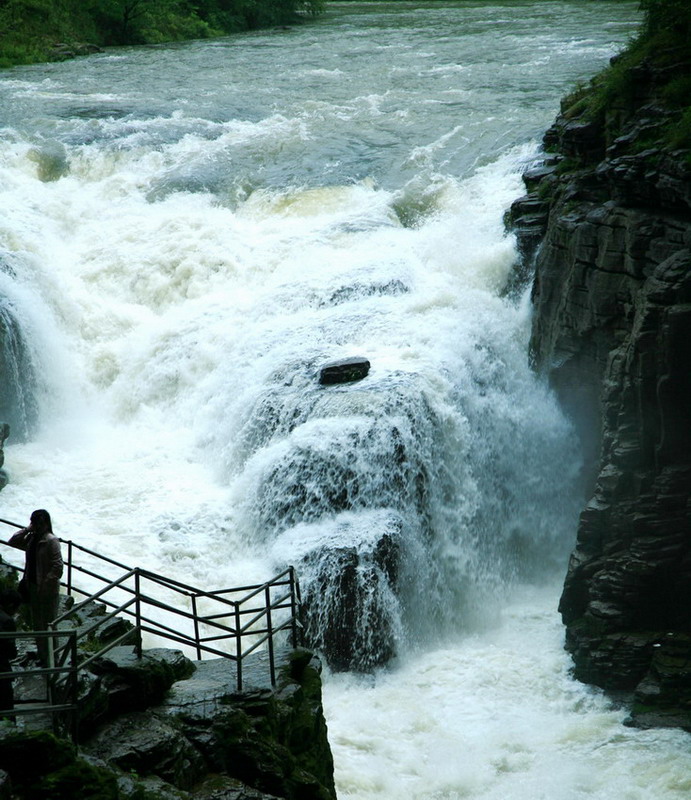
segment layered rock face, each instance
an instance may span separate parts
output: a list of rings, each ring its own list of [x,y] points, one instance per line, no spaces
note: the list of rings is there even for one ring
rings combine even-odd
[[[678,113],[655,101],[666,84],[689,74],[688,64],[666,73],[643,62],[636,65],[627,102],[598,114],[581,114],[567,107],[545,138],[546,161],[525,176],[529,195],[514,204],[511,214],[524,258],[535,265],[532,353],[537,369],[546,372],[583,436],[586,466],[585,484],[588,500],[581,515],[560,606],[578,679],[612,690],[635,691],[632,718],[637,725],[678,725],[691,728],[691,241],[691,162],[689,152],[671,149],[666,132]]]

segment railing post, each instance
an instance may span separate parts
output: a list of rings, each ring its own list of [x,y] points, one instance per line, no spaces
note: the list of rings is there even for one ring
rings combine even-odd
[[[73,553],[72,540],[68,540],[67,567],[67,592],[71,597],[72,591],[72,567]]]
[[[267,625],[269,661],[271,681],[271,685],[275,687],[276,679],[275,674],[274,651],[271,605],[271,595],[270,586],[267,584],[265,591],[266,615]]]
[[[199,620],[197,610],[197,595],[193,594],[192,596],[192,611],[194,618],[194,628],[195,640],[197,656],[197,660],[201,660],[202,656],[200,640],[200,635]]]
[[[295,569],[291,565],[290,570],[291,611],[291,626],[292,644],[293,648],[298,648],[298,621],[299,605],[298,600],[299,590],[295,574]]]
[[[141,602],[140,579],[140,572],[137,567],[134,572],[135,584],[135,609],[136,631],[136,642],[135,646],[137,658],[142,659],[142,642],[141,619]]]
[[[238,691],[242,691],[242,644],[241,640],[242,636],[241,631],[241,626],[240,607],[239,603],[235,603],[235,618],[236,640],[236,658],[237,680],[237,685]]]
[[[70,727],[72,739],[76,744],[78,737],[78,726],[79,722],[78,711],[78,669],[77,638],[76,631],[71,637],[70,647],[72,660],[70,672],[68,678],[71,690],[70,692],[69,701],[73,708],[71,712],[71,723]]]
[[[47,663],[46,665],[49,670],[54,670],[55,666],[54,639],[56,633],[56,629],[52,621],[46,626],[51,635],[45,636]],[[46,676],[46,683],[48,702],[51,706],[53,703],[53,697],[55,689],[55,684],[57,680],[57,673],[50,671]]]

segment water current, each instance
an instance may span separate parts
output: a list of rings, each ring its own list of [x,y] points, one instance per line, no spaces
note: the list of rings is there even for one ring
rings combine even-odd
[[[556,604],[580,503],[578,441],[548,390],[528,369],[529,289],[506,294],[516,249],[502,226],[502,213],[522,191],[520,172],[532,159],[565,91],[606,64],[636,28],[636,6],[630,2],[458,2],[330,4],[327,14],[309,25],[209,41],[110,51],[70,62],[13,69],[0,74],[0,314],[18,325],[10,344],[23,385],[17,388],[5,458],[12,482],[2,493],[2,517],[24,521],[35,506],[51,510],[57,534],[120,559],[208,588],[265,580],[288,562],[298,565],[304,592],[328,610],[339,606],[339,557],[356,553],[360,605],[352,630],[357,652],[377,650],[371,631],[385,628],[393,662],[366,674],[325,670],[324,695],[340,798],[522,800],[679,798],[691,789],[688,736],[676,731],[637,731],[624,726],[625,711],[571,679]],[[341,388],[317,385],[320,364],[354,355],[371,361],[369,377]],[[397,561],[388,571],[376,554],[384,535]]]

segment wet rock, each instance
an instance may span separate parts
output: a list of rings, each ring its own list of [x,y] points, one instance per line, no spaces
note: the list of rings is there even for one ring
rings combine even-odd
[[[119,712],[147,708],[161,701],[165,694],[176,681],[189,677],[195,670],[194,664],[179,651],[167,649],[144,650],[141,658],[137,658],[136,652],[133,647],[115,647],[104,656],[95,660],[90,667],[91,672],[101,678],[102,685],[107,689],[109,696],[109,706]]]
[[[277,678],[275,688],[268,683],[266,664],[251,666],[256,656],[247,659],[247,674],[263,677],[257,683],[237,692],[232,662],[226,659],[197,662],[195,673],[189,678],[175,683],[163,702],[146,711],[128,713],[106,723],[82,744],[83,754],[132,774],[147,778],[147,787],[156,789],[163,798],[201,798],[205,800],[270,800],[275,797],[290,800],[334,800],[333,766],[321,701],[320,662],[309,650],[280,649],[276,654]],[[128,790],[124,774],[119,781],[122,789]]]
[[[61,61],[70,59],[76,57],[76,51],[68,45],[64,43],[57,43],[48,51],[48,56],[50,60]]]
[[[153,715],[141,712],[132,712],[121,716],[89,741],[88,752],[126,772],[132,771],[144,776],[153,774],[178,788],[188,789],[205,775],[205,767],[203,758],[176,726]]]
[[[370,362],[366,359],[359,356],[350,358],[334,361],[322,366],[319,373],[319,383],[323,385],[339,384],[353,382],[361,379],[367,376],[370,368]]]
[[[74,58],[77,56],[83,56],[103,52],[103,49],[97,45],[92,43],[70,43],[58,42],[53,44],[48,53],[48,59],[56,61],[62,61]]]
[[[69,173],[69,165],[67,151],[65,147],[61,142],[55,141],[48,141],[43,143],[40,147],[36,147],[29,151],[28,157],[37,164],[37,172],[39,179],[43,182],[54,182]]]
[[[360,281],[342,287],[332,293],[323,305],[337,305],[366,297],[386,295],[397,295],[406,293],[410,291],[407,285],[398,279],[392,279],[387,281],[372,281],[368,282]]]
[[[641,728],[660,727],[681,727],[691,731],[691,638],[690,634],[677,632],[668,634],[654,644],[649,666],[644,678],[637,684],[629,724]]]
[[[535,258],[534,311],[531,351],[536,368],[546,374],[581,432],[586,466],[583,483],[588,500],[582,512],[560,604],[577,678],[613,691],[634,691],[633,725],[688,724],[691,699],[691,540],[691,379],[688,364],[688,342],[691,336],[691,171],[687,152],[671,152],[662,143],[661,131],[672,113],[659,107],[651,93],[663,80],[644,65],[636,79],[633,107],[606,111],[607,124],[561,117],[544,140],[561,160],[555,172],[534,173],[528,180],[529,196],[517,202],[514,221],[521,218],[521,208],[540,208],[537,201],[549,203],[543,237]],[[539,220],[527,232],[527,249],[533,248]]]
[[[364,553],[354,548],[325,548],[308,556],[315,576],[310,591],[305,593],[304,603],[305,635],[308,642],[325,655],[330,666],[336,670],[368,671],[391,660],[396,653],[395,620],[392,616],[390,607],[395,586],[388,576],[396,571],[398,552],[391,538],[384,535],[371,553]],[[328,602],[330,597],[337,602]]]
[[[7,300],[0,296],[0,375],[4,376],[0,384],[0,418],[11,427],[13,440],[25,441],[32,431],[37,419],[37,409],[34,393],[35,380],[34,369],[19,321],[13,308]]]
[[[9,775],[12,791],[10,798],[56,798],[88,797],[103,800],[119,800],[115,776],[109,770],[103,770],[81,758],[72,744],[56,737],[46,731],[28,732],[18,730],[15,726],[0,722],[0,768]]]
[[[401,552],[401,519],[391,512],[375,514],[367,517],[371,527],[365,531],[352,527],[348,521],[335,522],[331,535],[311,542],[309,534],[304,528],[293,532],[302,539],[302,551],[300,555],[295,547],[290,548],[296,555],[296,567],[301,577],[302,602],[306,643],[324,656],[331,668],[338,670],[369,671],[388,662],[396,655],[400,636],[399,580]]]

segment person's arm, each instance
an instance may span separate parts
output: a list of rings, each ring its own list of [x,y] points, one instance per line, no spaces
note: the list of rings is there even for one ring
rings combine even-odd
[[[13,547],[23,550],[27,549],[29,543],[30,537],[33,532],[31,528],[27,527],[22,529],[17,532],[8,540],[8,544]]]

